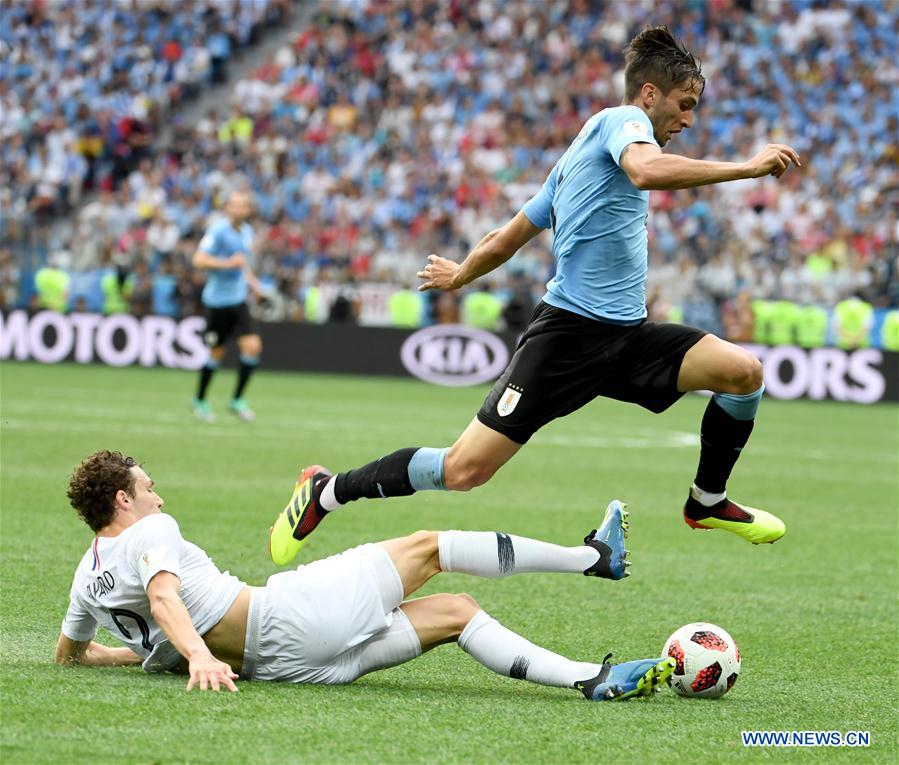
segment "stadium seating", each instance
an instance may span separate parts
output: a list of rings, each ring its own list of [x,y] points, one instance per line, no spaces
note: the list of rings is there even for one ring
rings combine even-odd
[[[668,24],[703,59],[707,85],[694,128],[673,140],[671,150],[698,157],[745,159],[770,140],[790,142],[805,159],[803,170],[772,179],[678,192],[654,192],[650,222],[650,308],[657,319],[673,314],[720,332],[736,296],[831,306],[856,293],[878,308],[899,304],[895,206],[885,203],[895,191],[899,109],[892,44],[898,11],[888,0],[866,2],[658,3],[651,18],[638,3],[549,3],[363,0],[325,5],[273,59],[235,83],[231,100],[192,125],[180,125],[167,152],[152,146],[152,116],[195,67],[171,65],[162,30],[174,29],[187,58],[197,21],[187,12],[160,19],[156,10],[133,12],[117,28],[133,91],[113,91],[99,74],[115,72],[116,61],[87,65],[98,86],[84,118],[93,125],[102,113],[150,116],[150,127],[134,168],[100,170],[105,195],[80,211],[71,247],[74,262],[88,268],[142,258],[167,286],[158,291],[169,310],[192,312],[197,289],[187,261],[206,220],[231,188],[248,182],[255,191],[259,209],[257,270],[280,292],[273,318],[302,317],[305,289],[324,281],[350,291],[372,282],[407,287],[429,251],[458,258],[484,234],[511,216],[535,191],[583,122],[594,112],[622,101],[624,45],[646,23]],[[548,233],[485,281],[504,302],[526,281],[537,299],[553,267]],[[3,23],[3,40],[15,52],[3,76],[30,80],[45,35],[19,11]],[[20,161],[38,187],[51,133],[29,152],[24,131],[6,129],[2,166]],[[46,125],[63,114],[62,132],[81,112],[65,91],[72,52],[62,47],[52,64],[63,77]],[[90,141],[75,144],[54,139],[83,176],[92,161]],[[35,83],[12,124],[20,125],[42,92]],[[197,87],[214,75],[207,66],[192,82]],[[435,320],[439,309],[430,303],[424,320]]]
[[[4,201],[4,223],[30,215],[38,225],[78,204],[83,188],[116,189],[143,158],[158,159],[153,143],[164,120],[175,106],[200,92],[209,82],[224,81],[233,52],[256,41],[261,27],[284,10],[284,0],[237,0],[226,2],[178,3],[167,0],[146,0],[139,3],[95,2],[88,0],[37,1],[5,4],[0,20],[0,75],[3,118],[1,130],[0,172],[9,195]]]

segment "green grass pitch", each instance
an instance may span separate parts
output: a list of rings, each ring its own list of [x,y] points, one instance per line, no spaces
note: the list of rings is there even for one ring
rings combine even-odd
[[[617,402],[599,401],[544,430],[488,485],[468,494],[429,493],[387,502],[357,503],[330,517],[306,546],[305,558],[322,557],[356,544],[430,528],[495,529],[573,545],[596,525],[609,499],[618,496],[631,505],[633,577],[619,583],[563,575],[525,575],[498,581],[442,574],[421,593],[467,591],[510,628],[573,658],[598,661],[610,650],[620,660],[656,654],[673,628],[697,619],[717,622],[736,636],[743,656],[743,672],[733,691],[720,701],[682,700],[666,689],[648,701],[591,705],[572,691],[539,687],[493,675],[454,646],[444,646],[404,666],[368,676],[348,687],[325,687],[243,683],[239,694],[185,693],[183,677],[146,675],[138,669],[59,668],[51,662],[74,568],[92,536],[68,505],[63,492],[70,469],[94,448],[116,448],[141,459],[186,537],[206,549],[220,567],[260,585],[274,570],[266,555],[266,529],[287,500],[298,468],[313,461],[342,470],[407,445],[448,445],[472,417],[485,391],[478,389],[442,389],[413,381],[260,373],[249,391],[259,422],[243,425],[224,412],[234,373],[222,371],[213,382],[211,397],[220,422],[203,426],[187,410],[195,375],[176,371],[6,363],[2,366],[2,565],[1,580],[2,763],[240,763],[511,762],[584,763],[781,761],[897,762],[897,408],[765,401],[754,434],[729,486],[734,497],[782,515],[788,535],[776,545],[755,547],[722,532],[691,531],[680,519],[680,507],[694,471],[703,398],[690,395],[662,417]],[[741,730],[870,730],[868,749],[745,749]]]

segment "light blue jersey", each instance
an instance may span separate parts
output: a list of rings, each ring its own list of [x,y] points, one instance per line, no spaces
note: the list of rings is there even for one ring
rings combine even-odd
[[[556,274],[549,283],[543,300],[551,305],[591,318],[622,324],[638,324],[646,317],[645,290],[648,257],[646,222],[650,192],[638,190],[618,164],[624,148],[635,141],[657,145],[649,118],[640,108],[629,105],[605,109],[591,117],[550,173],[540,192],[523,207],[523,212],[534,225],[553,229],[553,254],[556,261]]]
[[[244,254],[247,265],[251,265],[253,237],[252,227],[247,223],[243,223],[238,232],[227,218],[216,221],[209,227],[200,242],[198,249],[216,258],[226,259],[239,252]],[[249,288],[243,269],[227,269],[225,270],[208,270],[206,283],[202,293],[202,301],[205,307],[216,308],[241,304],[246,301]]]

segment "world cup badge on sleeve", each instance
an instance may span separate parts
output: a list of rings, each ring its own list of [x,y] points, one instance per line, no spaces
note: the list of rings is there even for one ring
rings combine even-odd
[[[515,409],[522,395],[522,390],[510,385],[506,388],[497,405],[497,411],[500,417],[504,417],[512,413]]]
[[[635,120],[624,123],[624,131],[627,136],[648,138],[648,131],[647,127],[644,123]]]

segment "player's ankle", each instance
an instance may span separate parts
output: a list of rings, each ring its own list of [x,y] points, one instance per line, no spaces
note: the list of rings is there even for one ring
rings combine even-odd
[[[336,476],[332,476],[326,482],[322,488],[318,503],[319,509],[324,513],[330,512],[342,506],[336,499],[334,485],[336,480]]]
[[[726,499],[726,491],[716,492],[710,492],[700,488],[695,482],[691,485],[690,492],[690,496],[695,500],[705,507],[711,507],[718,504]]]

